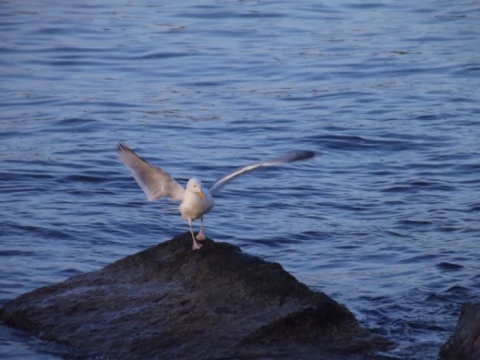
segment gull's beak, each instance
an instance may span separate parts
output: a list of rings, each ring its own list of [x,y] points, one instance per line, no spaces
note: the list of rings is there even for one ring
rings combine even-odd
[[[200,190],[199,189],[197,193],[203,200],[205,197],[204,193]]]

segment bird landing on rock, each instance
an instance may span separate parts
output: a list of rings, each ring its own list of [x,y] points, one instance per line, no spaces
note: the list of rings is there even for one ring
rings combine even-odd
[[[196,178],[191,178],[188,182],[186,188],[183,188],[172,176],[162,169],[151,165],[140,157],[131,149],[123,143],[119,143],[117,149],[119,158],[131,171],[136,181],[147,196],[148,200],[153,201],[163,197],[167,197],[176,202],[181,202],[179,209],[182,218],[188,222],[193,241],[193,250],[199,250],[202,245],[196,240],[205,240],[203,229],[204,222],[202,217],[213,208],[215,203],[213,196],[218,193],[224,185],[241,175],[262,168],[276,166],[287,163],[310,159],[317,155],[312,151],[300,150],[285,154],[283,156],[241,167],[227,174],[215,181],[209,189],[203,186],[201,181]],[[200,219],[201,223],[200,230],[195,238],[192,228],[192,221]]]

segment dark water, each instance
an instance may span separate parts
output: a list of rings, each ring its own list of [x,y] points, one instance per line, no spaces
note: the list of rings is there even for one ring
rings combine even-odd
[[[206,217],[207,234],[216,240],[233,242],[245,251],[279,263],[312,288],[323,291],[349,307],[363,324],[396,341],[398,346],[388,354],[402,359],[436,359],[439,347],[453,330],[462,302],[480,298],[480,199],[480,54],[480,3],[476,1],[300,1],[202,1],[94,1],[74,2],[0,1],[0,304],[25,292],[86,272],[163,241],[188,228],[169,201],[149,203],[115,156],[115,142],[124,140],[142,156],[163,167],[182,182],[195,175],[207,182],[239,165],[298,148],[312,149],[324,155],[316,160],[249,175],[224,189],[213,212]],[[10,328],[0,327],[0,357],[15,359],[54,359],[62,351]]]

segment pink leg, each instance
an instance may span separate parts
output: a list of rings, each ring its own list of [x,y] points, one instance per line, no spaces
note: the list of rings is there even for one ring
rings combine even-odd
[[[205,240],[206,238],[203,232],[203,215],[201,218],[201,225],[200,230],[196,237],[197,240]]]
[[[199,250],[202,246],[202,244],[200,244],[196,241],[195,236],[192,229],[192,222],[189,218],[188,223],[189,221],[190,231],[192,236],[193,242],[193,247],[192,245],[193,250]]]

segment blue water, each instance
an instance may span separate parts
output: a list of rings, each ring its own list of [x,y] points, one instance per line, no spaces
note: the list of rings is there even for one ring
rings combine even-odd
[[[242,164],[260,160],[294,149],[309,149],[322,153],[317,159],[247,175],[223,189],[215,208],[206,218],[206,232],[212,239],[234,243],[245,251],[280,264],[313,289],[323,291],[350,307],[362,324],[395,341],[398,346],[387,354],[402,359],[436,359],[439,347],[453,331],[462,302],[479,299],[480,291],[480,175],[480,54],[480,4],[476,1],[272,1],[186,1],[171,2],[153,1],[86,1],[80,2],[2,1],[0,12],[0,305],[22,293],[92,270],[170,238],[188,228],[169,201],[149,203],[115,155],[116,141],[124,141],[153,163],[163,167],[184,184],[192,175],[208,182]],[[0,357],[15,359],[57,359],[59,350],[24,333],[0,325]]]

